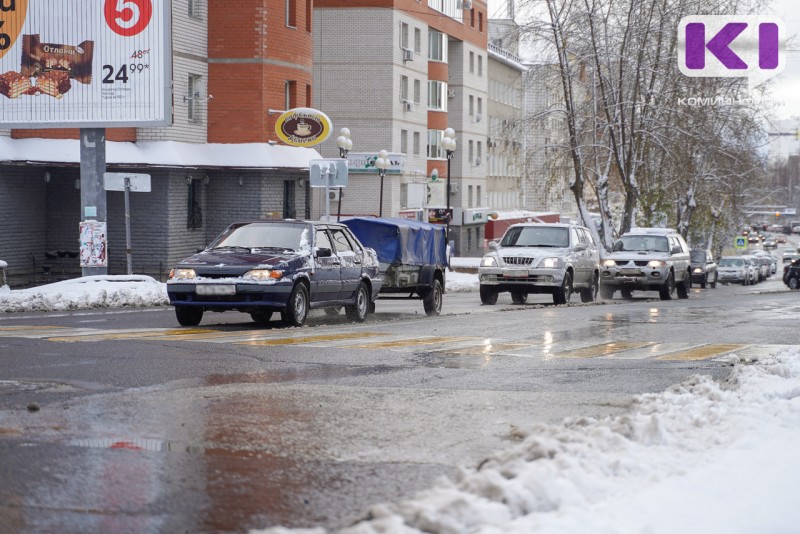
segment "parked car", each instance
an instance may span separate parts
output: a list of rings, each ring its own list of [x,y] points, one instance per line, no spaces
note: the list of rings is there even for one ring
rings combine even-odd
[[[783,280],[784,284],[791,289],[794,290],[800,289],[800,259],[795,259],[784,266],[783,273]]]
[[[396,218],[357,217],[343,221],[364,245],[375,250],[379,261],[382,286],[380,296],[387,296],[391,294],[391,298],[398,298],[402,295],[422,299],[425,312],[429,316],[440,314],[445,290],[446,270],[448,264],[447,249],[446,226]]]
[[[757,250],[753,252],[753,255],[766,260],[768,267],[767,271],[769,276],[777,272],[777,259],[770,253],[763,250]]]
[[[294,326],[303,326],[311,309],[344,306],[349,319],[359,322],[364,321],[381,289],[378,260],[375,251],[362,245],[346,225],[330,222],[316,222],[293,220],[273,221],[246,221],[232,224],[203,251],[180,262],[170,273],[167,288],[170,303],[174,306],[178,323],[184,326],[196,326],[201,322],[204,311],[219,312],[233,310],[249,313],[256,323],[267,323],[275,311],[280,312],[284,322]]]
[[[706,249],[692,249],[690,252],[690,258],[692,277],[692,282],[699,284],[702,289],[708,285],[712,288],[716,287],[717,280],[718,276],[717,271],[717,265],[710,250]]]
[[[763,247],[765,250],[770,249],[777,249],[777,243],[776,239],[772,237],[768,237],[763,243]]]
[[[780,244],[785,244],[787,241],[785,235],[777,235],[775,238],[776,242]]]
[[[482,258],[479,269],[480,297],[483,304],[492,305],[496,303],[499,292],[511,292],[512,301],[517,304],[524,304],[531,293],[551,293],[555,304],[564,304],[569,302],[574,289],[580,292],[582,302],[591,302],[597,298],[599,271],[599,250],[588,229],[580,225],[549,223],[521,223],[509,226],[499,244],[493,241],[489,243],[491,251]]]
[[[671,299],[677,288],[678,297],[683,299],[688,298],[692,281],[689,249],[682,236],[673,229],[657,228],[637,228],[625,234],[615,243],[612,251],[603,262],[601,276],[601,294],[603,298],[610,299],[616,290],[620,290],[623,297],[631,297],[633,290],[658,291],[662,300]]]
[[[800,254],[799,254],[792,252],[785,252],[782,257],[782,262],[784,265],[791,262],[796,259],[800,258]]]
[[[749,285],[753,276],[753,272],[748,263],[746,263],[744,258],[739,256],[722,257],[718,263],[718,269],[719,281],[724,284],[731,283],[738,283],[744,285]]]
[[[748,255],[741,256],[748,268],[749,276],[749,284],[758,284],[761,280],[760,269],[760,265],[756,262],[752,256]]]

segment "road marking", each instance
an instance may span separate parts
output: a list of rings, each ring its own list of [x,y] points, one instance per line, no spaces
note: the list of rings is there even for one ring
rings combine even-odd
[[[473,341],[480,338],[470,337],[424,337],[426,338],[407,339],[382,342],[340,346],[336,348],[370,349],[397,348],[439,344],[463,341]]]
[[[745,344],[706,344],[687,350],[665,354],[655,359],[667,361],[684,361],[703,360],[744,348],[749,346]]]
[[[179,338],[187,335],[214,332],[209,330],[197,329],[151,330],[145,330],[121,332],[118,331],[106,333],[80,333],[72,335],[56,337],[47,337],[48,341],[65,343],[76,342],[110,341],[117,340],[142,339],[160,339]]]
[[[531,343],[511,342],[509,343],[484,343],[480,345],[455,349],[445,349],[437,352],[458,355],[494,355],[503,352],[508,352],[521,349],[529,348],[538,345],[538,343]]]
[[[356,333],[349,333],[322,335],[315,336],[293,337],[278,338],[250,341],[236,342],[235,345],[269,346],[290,345],[294,344],[319,343],[330,341],[376,337],[385,336],[389,334],[381,333],[360,332]]]
[[[612,342],[595,345],[573,350],[554,353],[549,358],[593,358],[603,356],[608,356],[616,353],[650,346],[656,343],[651,342],[632,342],[621,341],[617,342]]]

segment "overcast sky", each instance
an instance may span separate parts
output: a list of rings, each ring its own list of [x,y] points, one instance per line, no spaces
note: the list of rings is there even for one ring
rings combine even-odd
[[[764,14],[773,14],[783,19],[789,39],[793,38],[788,47],[786,66],[783,72],[772,79],[772,93],[779,105],[775,111],[776,119],[784,119],[792,117],[800,117],[800,2],[796,0],[772,0],[770,12]],[[489,18],[505,18],[507,14],[506,8],[508,0],[488,0]],[[518,0],[517,5],[521,4]]]

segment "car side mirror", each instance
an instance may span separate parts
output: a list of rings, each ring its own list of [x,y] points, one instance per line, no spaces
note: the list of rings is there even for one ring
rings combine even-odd
[[[587,250],[588,246],[587,245],[583,243],[578,243],[580,244],[576,244],[573,249],[577,252],[581,252]]]
[[[500,248],[498,243],[495,241],[490,241],[488,245],[491,250],[497,250]]]
[[[205,249],[203,248],[197,248],[196,251],[196,253],[200,253],[204,252]]]
[[[332,250],[329,248],[317,248],[316,251],[316,257],[318,258],[331,257],[332,255]]]
[[[682,248],[678,245],[675,246],[671,248],[671,254],[678,254],[682,252]]]

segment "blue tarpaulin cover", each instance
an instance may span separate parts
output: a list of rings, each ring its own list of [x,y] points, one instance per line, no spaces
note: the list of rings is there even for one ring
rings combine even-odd
[[[400,263],[412,265],[447,265],[446,238],[446,228],[442,225],[434,224],[399,218],[372,218],[365,217],[348,219],[343,221],[364,245],[375,250],[380,263]]]

